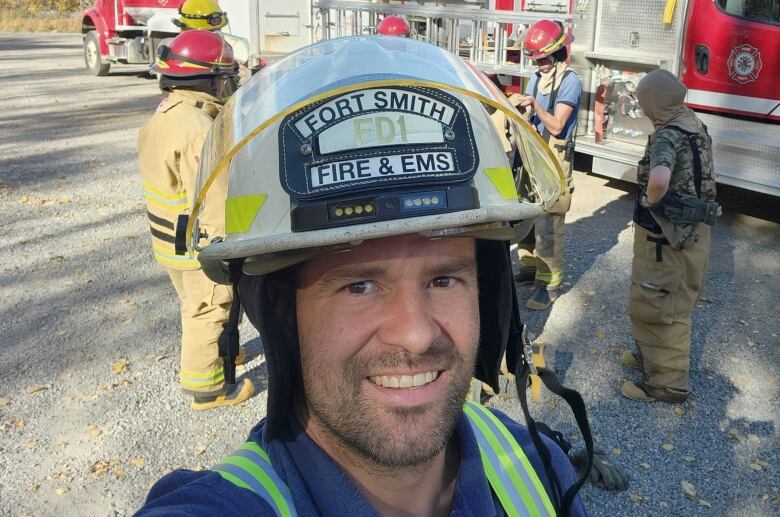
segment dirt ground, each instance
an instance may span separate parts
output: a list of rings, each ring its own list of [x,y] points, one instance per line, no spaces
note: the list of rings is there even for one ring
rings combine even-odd
[[[175,294],[163,270],[152,259],[137,161],[136,134],[161,99],[156,84],[137,67],[114,67],[108,77],[91,77],[84,72],[80,34],[0,34],[1,89],[0,104],[0,228],[3,234],[0,285],[0,515],[126,515],[141,506],[151,483],[175,467],[208,468],[243,442],[249,429],[264,415],[266,375],[261,345],[253,328],[242,326],[242,337],[255,357],[239,373],[254,380],[260,393],[242,406],[195,414],[177,388],[178,309]],[[599,447],[630,473],[632,487],[625,493],[608,493],[588,486],[582,494],[592,515],[699,515],[760,516],[780,513],[780,403],[780,345],[777,309],[780,298],[780,228],[776,201],[724,188],[725,215],[714,229],[708,286],[695,314],[691,401],[677,406],[633,403],[620,397],[620,383],[635,374],[619,364],[619,355],[632,341],[624,309],[630,280],[632,187],[577,172],[573,210],[568,214],[567,275],[564,293],[549,312],[523,312],[532,334],[547,345],[546,359],[567,384],[584,394]],[[537,417],[570,436],[575,433],[574,421],[563,404],[544,394],[531,408]],[[519,405],[511,400],[495,400],[495,406],[520,419]],[[531,293],[523,286],[522,301]]]

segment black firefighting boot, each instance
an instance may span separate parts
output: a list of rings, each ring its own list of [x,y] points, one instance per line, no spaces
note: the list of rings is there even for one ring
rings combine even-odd
[[[521,285],[529,285],[534,283],[536,271],[520,268],[520,272],[514,276],[514,280],[516,284]]]
[[[544,288],[537,288],[532,297],[527,303],[527,308],[534,310],[544,310],[551,306],[558,297],[557,291],[550,291]]]

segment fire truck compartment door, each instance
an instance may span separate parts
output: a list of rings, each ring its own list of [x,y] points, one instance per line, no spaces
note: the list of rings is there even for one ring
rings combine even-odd
[[[695,0],[690,3],[683,45],[683,57],[682,78],[689,90],[688,103],[693,107],[759,118],[772,118],[780,120],[779,114],[770,115],[780,102],[780,91],[777,87],[777,78],[780,74],[780,63],[777,52],[780,47],[780,13],[777,0],[758,0],[751,2],[731,0]]]
[[[281,13],[269,13],[264,14],[266,36],[296,36],[300,35],[300,28],[301,22],[299,13],[293,13],[289,14]]]

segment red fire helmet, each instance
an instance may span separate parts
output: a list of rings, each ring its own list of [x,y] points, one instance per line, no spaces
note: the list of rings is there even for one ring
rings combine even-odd
[[[570,44],[574,39],[572,35],[564,31],[563,27],[558,23],[552,20],[540,20],[527,29],[523,36],[523,53],[530,59],[535,60],[544,58],[554,53],[561,48]]]
[[[377,34],[383,35],[408,37],[410,34],[410,28],[408,23],[402,17],[391,15],[383,18],[377,26],[376,30]]]
[[[238,74],[238,65],[235,60],[232,47],[225,41],[219,33],[205,30],[188,30],[178,35],[167,45],[162,45],[158,48],[156,61],[151,70],[166,76],[183,77],[203,75]]]

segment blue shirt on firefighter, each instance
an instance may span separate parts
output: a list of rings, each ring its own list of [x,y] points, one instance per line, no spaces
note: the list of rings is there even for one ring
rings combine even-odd
[[[568,73],[559,86],[556,98],[556,105],[560,103],[566,104],[572,107],[573,111],[566,123],[558,138],[564,140],[568,140],[572,135],[575,130],[582,90],[582,86],[581,79],[573,71]],[[551,95],[544,95],[537,91],[535,98],[543,110],[548,111]],[[529,80],[527,85],[525,94],[529,96],[533,95],[535,86],[539,79],[538,74],[533,74]],[[541,135],[544,131],[544,126],[538,116],[534,113],[530,121]]]
[[[290,489],[296,511],[302,516],[340,516],[358,517],[379,515],[362,495],[350,479],[304,431],[298,419],[291,413],[288,424],[265,448],[276,472]],[[239,487],[224,479],[217,472],[177,470],[160,479],[151,489],[145,505],[136,515],[141,517],[162,516],[275,516],[273,510],[261,497],[250,490]],[[477,442],[466,416],[461,414],[455,430],[459,440],[461,457],[450,515],[479,517],[504,516],[505,512],[492,492],[484,471]],[[527,429],[497,410],[491,410],[507,427],[521,446],[548,492],[549,484],[539,455],[534,447]],[[577,480],[568,458],[555,443],[543,436],[551,455],[551,461],[564,490]],[[250,431],[249,439],[260,443],[266,422],[263,420]],[[573,505],[571,515],[575,517],[588,515],[578,495]]]

